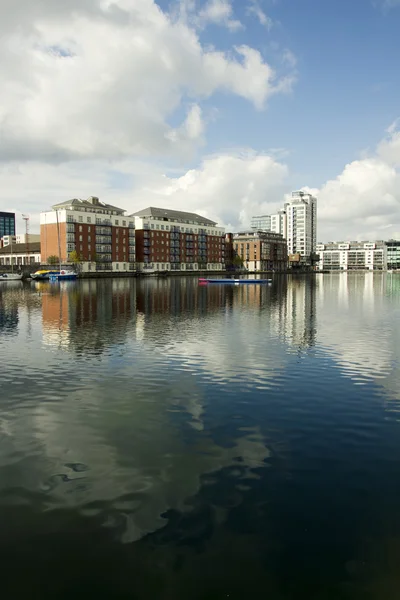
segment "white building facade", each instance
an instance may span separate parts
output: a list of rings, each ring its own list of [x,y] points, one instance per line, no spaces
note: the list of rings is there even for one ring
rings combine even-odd
[[[287,234],[286,235],[289,255],[299,255],[303,259],[307,258],[316,251],[317,229],[317,199],[310,194],[300,191],[292,192],[292,197],[289,202],[285,203],[286,221]]]
[[[376,270],[381,271],[387,269],[387,244],[383,241],[378,241],[374,242],[364,241],[360,242],[354,241],[352,242],[332,242],[325,244],[317,244],[316,251],[320,258],[319,265],[319,270],[338,271],[355,271]]]

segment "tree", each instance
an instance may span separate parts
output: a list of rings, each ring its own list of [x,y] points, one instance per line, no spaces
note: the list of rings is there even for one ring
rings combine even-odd
[[[59,257],[55,255],[50,255],[47,260],[47,263],[50,265],[54,265],[59,264]]]
[[[80,266],[80,264],[82,261],[82,256],[75,250],[69,254],[69,261],[74,265],[75,269],[75,270],[79,270]]]
[[[243,266],[243,260],[239,255],[235,255],[235,256],[232,261],[234,266],[237,268],[242,268]]]

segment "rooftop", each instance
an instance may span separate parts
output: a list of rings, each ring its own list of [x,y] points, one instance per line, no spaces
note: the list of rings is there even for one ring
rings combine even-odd
[[[53,210],[59,209],[82,210],[88,210],[93,212],[108,213],[124,214],[126,211],[123,209],[116,207],[112,205],[101,202],[98,197],[91,196],[85,200],[76,198],[72,199],[56,204],[52,206]]]
[[[26,254],[28,249],[28,253],[40,253],[41,246],[40,242],[34,242],[27,245],[26,243],[18,244],[9,245],[2,248],[0,248],[0,255],[21,254]]]
[[[216,226],[216,222],[213,221],[195,213],[152,207],[148,207],[130,215],[132,217],[154,218],[154,219],[171,221],[184,222],[200,225]]]
[[[248,230],[246,231],[233,233],[233,238],[264,238],[268,237],[280,240],[284,239],[282,234],[270,231],[257,230]]]

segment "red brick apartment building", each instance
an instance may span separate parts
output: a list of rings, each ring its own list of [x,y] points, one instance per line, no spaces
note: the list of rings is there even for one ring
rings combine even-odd
[[[138,271],[148,272],[167,271],[195,271],[200,269],[215,270],[223,270],[225,266],[225,236],[224,229],[211,220],[194,213],[152,207],[148,207],[131,215],[135,222],[136,238],[136,262]]]
[[[41,255],[42,263],[47,263],[50,256],[58,256],[63,263],[71,261],[72,257],[78,256],[84,270],[94,270],[131,271],[135,270],[135,234],[134,219],[125,215],[125,210],[99,201],[99,198],[92,196],[85,200],[73,199],[54,205],[51,211],[42,213],[40,218],[41,236]]]

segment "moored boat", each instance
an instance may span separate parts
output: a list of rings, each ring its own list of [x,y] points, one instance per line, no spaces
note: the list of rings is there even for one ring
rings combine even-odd
[[[56,274],[60,271],[56,270],[46,270],[42,269],[42,270],[35,271],[37,272],[31,274],[31,278],[37,280],[48,280],[50,277],[50,275]]]
[[[49,278],[51,282],[58,281],[66,281],[76,280],[77,276],[77,275],[74,271],[68,270],[62,270],[59,272],[51,274]]]
[[[18,281],[22,280],[23,274],[11,273],[2,273],[4,274],[0,274],[0,281],[7,281],[5,282],[14,281]]]

